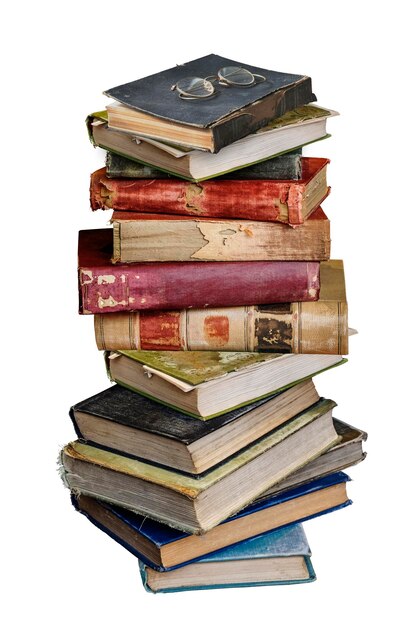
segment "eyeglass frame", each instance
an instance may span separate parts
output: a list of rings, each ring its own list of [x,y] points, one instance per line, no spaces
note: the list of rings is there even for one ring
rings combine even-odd
[[[184,77],[171,86],[171,91],[177,91],[180,98],[184,100],[190,100],[207,99],[218,95],[212,82],[217,80],[220,86],[244,88],[252,87],[267,80],[265,76],[251,72],[250,70],[237,66],[227,66],[219,69],[217,75],[211,75],[204,78],[196,77]],[[192,95],[188,92],[179,88],[177,83],[187,79],[191,80],[196,79],[209,83],[212,91],[206,95]],[[243,70],[249,73],[253,79],[251,83],[245,84],[236,83],[219,74],[224,70],[228,67],[233,67],[239,70]],[[256,80],[257,78],[262,80]]]

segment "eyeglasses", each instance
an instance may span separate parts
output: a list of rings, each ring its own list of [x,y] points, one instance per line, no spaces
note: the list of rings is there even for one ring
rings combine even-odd
[[[238,87],[251,87],[266,80],[264,76],[252,73],[244,68],[236,66],[228,66],[220,69],[216,75],[212,75],[205,78],[193,77],[186,77],[180,80],[170,88],[173,91],[177,91],[180,98],[187,100],[201,99],[213,97],[217,94],[213,82],[218,81],[219,85],[227,87],[231,86]]]

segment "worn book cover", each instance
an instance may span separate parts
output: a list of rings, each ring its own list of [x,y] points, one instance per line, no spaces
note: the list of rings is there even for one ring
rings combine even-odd
[[[108,89],[103,93],[132,109],[176,124],[210,131],[211,145],[207,148],[212,152],[217,152],[223,147],[255,131],[268,123],[272,119],[300,106],[317,100],[312,92],[311,79],[307,76],[274,71],[245,64],[213,54],[210,54],[200,58],[134,81]],[[229,66],[239,66],[254,74],[262,75],[266,80],[249,86],[231,87],[217,86],[215,97],[198,101],[181,99],[176,91],[171,88],[181,79],[192,76],[203,78],[217,74],[220,69]]]
[[[223,306],[234,306],[248,304],[263,304],[294,301],[304,302],[318,299],[320,286],[319,271],[319,262],[313,261],[241,261],[226,263],[211,262],[203,263],[154,263],[112,264],[113,240],[113,229],[80,230],[78,246],[78,268],[79,312],[83,314],[108,313],[151,309],[158,310]]]
[[[330,136],[326,131],[328,118],[337,115],[337,112],[311,105],[306,105],[285,113],[257,131],[221,149],[217,154],[213,154],[160,141],[108,128],[108,111],[100,111],[87,116],[86,123],[90,139],[93,144],[113,153],[149,166],[155,167],[174,176],[197,182],[226,174],[232,174],[242,168],[262,163],[308,144],[321,140]]]
[[[99,446],[193,474],[201,474],[317,402],[320,398],[311,380],[307,380],[280,393],[239,408],[208,421],[198,420],[170,407],[164,406],[119,385],[114,386],[73,406],[70,414],[78,436],[85,441]]]
[[[334,446],[316,459],[305,465],[279,484],[268,490],[265,495],[271,495],[280,493],[285,490],[307,483],[313,480],[345,469],[361,462],[366,458],[367,454],[363,449],[363,444],[367,439],[368,435],[365,431],[350,425],[338,419],[334,418],[334,423],[335,429],[340,439]]]
[[[199,351],[130,351],[105,352],[105,359],[110,379],[119,384],[166,405],[175,407],[183,412],[199,419],[209,419],[233,409],[278,392],[331,368],[347,362],[339,355],[309,355],[266,353]]]
[[[114,211],[112,217],[114,238],[113,243],[113,262],[151,262],[184,261],[188,262],[227,261],[315,261],[330,260],[330,238],[329,221],[319,206],[299,228],[290,228],[287,224],[256,221],[252,220],[138,213],[123,211]]]
[[[338,357],[334,359],[325,356],[320,360],[311,358],[309,355],[271,354],[266,353],[201,351],[180,352],[174,351],[147,351],[123,350],[116,353],[111,353],[110,358],[114,354],[120,354],[136,362],[148,371],[158,376],[158,372],[169,382],[176,386],[176,380],[191,386],[197,386],[223,378],[234,373],[242,374],[244,370],[250,374],[264,368],[263,364],[274,361],[280,364],[284,370],[297,363],[309,367],[313,367],[320,362],[326,367],[334,363],[339,363],[342,359]]]
[[[292,525],[243,542],[237,545],[226,548],[218,553],[209,555],[181,568],[163,573],[157,571],[139,559],[139,564],[142,581],[146,590],[154,593],[252,586],[290,584],[312,582],[316,577],[310,559],[311,553],[302,525]]]
[[[108,179],[105,167],[91,174],[90,191],[90,202],[92,210],[109,209],[147,213],[162,213],[216,218],[245,219],[286,223],[295,226],[302,224],[327,196],[330,191],[326,181],[326,168],[329,161],[321,158],[303,157],[302,162],[302,175],[299,181],[265,179],[256,181],[237,179],[218,179],[197,184],[174,179]]]
[[[352,503],[346,494],[345,483],[351,479],[344,473],[338,472],[283,491],[279,494],[262,497],[227,519],[204,535],[196,535],[188,534],[157,521],[104,501],[82,495],[72,495],[73,505],[101,530],[106,533],[144,563],[160,571],[167,571],[193,561],[209,553],[216,553],[220,550],[255,536],[259,536],[274,529],[310,519],[346,507]]]
[[[280,179],[297,180],[301,178],[302,173],[301,148],[284,154],[241,169],[238,172],[234,172],[218,177],[218,180],[236,179],[247,180]],[[111,152],[107,152],[106,157],[106,177],[113,178],[162,179],[167,179],[172,178],[172,175],[166,172]]]
[[[299,302],[271,305],[264,305],[228,308],[184,309],[180,311],[152,311],[128,313],[102,314],[94,315],[95,334],[97,347],[101,350],[209,350],[294,353],[348,354],[348,316],[343,263],[340,259],[320,263],[321,288],[319,301],[310,303]]]
[[[336,403],[330,400],[320,400],[315,406],[310,408],[198,478],[140,461],[77,441],[66,445],[61,454],[62,478],[67,487],[74,491],[97,497],[146,515],[185,531],[197,534],[204,533],[252,501],[266,490],[333,446],[338,439],[332,420],[332,410]]]

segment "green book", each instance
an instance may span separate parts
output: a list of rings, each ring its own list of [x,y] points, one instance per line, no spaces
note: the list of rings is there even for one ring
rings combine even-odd
[[[119,351],[106,353],[106,358],[109,376],[114,381],[121,385],[200,419],[208,419],[285,389],[327,369],[346,362],[340,355],[289,354],[240,352],[180,351]]]
[[[240,170],[244,168],[299,149],[303,146],[330,136],[326,129],[327,119],[339,113],[312,105],[304,105],[277,118],[261,129],[223,148],[215,154],[172,144],[113,129],[108,128],[107,111],[101,111],[90,114],[86,120],[89,136],[92,143],[110,152],[190,181],[197,182]]]
[[[220,180],[236,179],[249,180],[262,180],[266,179],[279,180],[300,180],[302,172],[302,163],[301,159],[302,149],[300,148],[285,154],[281,155],[224,175],[217,178]],[[110,178],[168,179],[174,176],[163,171],[111,152],[107,152],[106,159],[106,175]]]
[[[141,461],[77,441],[67,445],[61,453],[62,475],[64,482],[72,491],[104,500],[150,517],[190,533],[199,534],[205,532],[245,506],[271,487],[333,446],[339,439],[332,418],[333,401],[321,399],[316,404],[279,427],[253,444],[245,448],[201,476],[196,477]]]

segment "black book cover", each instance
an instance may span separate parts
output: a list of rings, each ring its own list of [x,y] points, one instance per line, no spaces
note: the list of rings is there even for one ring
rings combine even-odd
[[[119,385],[115,385],[73,406],[69,412],[79,437],[83,435],[76,426],[74,412],[78,411],[113,421],[134,428],[177,440],[187,445],[216,430],[269,401],[273,396],[249,404],[207,421],[203,421],[186,415],[181,412],[142,396]]]
[[[106,90],[104,94],[128,106],[148,114],[178,123],[212,130],[214,142],[214,152],[227,145],[255,131],[286,112],[316,100],[315,96],[312,92],[311,79],[307,76],[279,72],[253,66],[213,54],[206,56],[152,75]],[[220,69],[228,66],[238,66],[265,77],[265,81],[248,87],[224,86],[215,83],[216,96],[206,99],[183,100],[172,88],[181,78],[196,77],[204,78],[217,74]]]

